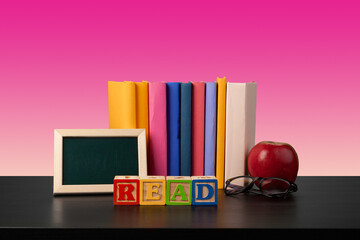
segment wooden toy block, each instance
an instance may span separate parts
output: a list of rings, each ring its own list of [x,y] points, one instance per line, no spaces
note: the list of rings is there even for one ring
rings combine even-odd
[[[169,205],[191,205],[192,191],[192,182],[191,177],[183,176],[168,176],[166,179],[166,204]]]
[[[146,176],[148,177],[141,178],[140,181],[140,205],[165,205],[166,189],[166,184],[165,177],[163,176]]]
[[[139,205],[139,197],[140,181],[138,176],[117,176],[114,178],[114,182],[113,201],[114,205]]]
[[[192,179],[192,205],[217,205],[218,199],[218,182],[216,177],[214,176],[193,176]]]

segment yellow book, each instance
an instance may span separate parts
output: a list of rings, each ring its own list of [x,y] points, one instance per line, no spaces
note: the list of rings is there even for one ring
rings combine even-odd
[[[127,129],[136,128],[136,99],[135,82],[117,82],[109,81],[108,84],[109,118],[109,128],[116,128]]]
[[[226,119],[226,92],[227,84],[226,77],[221,78],[217,78],[217,129],[216,152],[216,177],[218,181],[218,188],[223,190],[224,184],[224,176],[225,154],[225,135],[226,127],[225,129]]]
[[[123,109],[122,122],[123,120],[123,128],[129,128],[127,129],[136,128],[136,93],[135,82],[126,81],[121,84],[123,84],[122,91],[122,104],[121,108]]]
[[[108,100],[109,124],[109,128],[113,129],[120,128],[121,128],[121,111],[122,113],[121,104],[121,86],[122,86],[120,82],[109,81],[108,84]]]
[[[136,127],[138,128],[142,128],[146,129],[146,134],[147,144],[149,141],[149,131],[148,110],[148,82],[142,81],[144,82],[137,82],[135,83],[136,89]]]

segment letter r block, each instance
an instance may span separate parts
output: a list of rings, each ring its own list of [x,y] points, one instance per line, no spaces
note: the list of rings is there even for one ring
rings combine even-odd
[[[163,176],[146,176],[148,177],[141,178],[140,181],[140,205],[165,205],[166,189],[166,184],[165,177]]]
[[[139,188],[140,190],[139,177],[137,176],[115,176],[114,181],[113,201],[114,205],[139,205]]]
[[[217,180],[215,176],[193,176],[192,179],[192,205],[217,205],[218,191],[218,184]]]
[[[192,191],[192,182],[191,177],[179,176],[168,176],[166,179],[166,204],[169,205],[191,205]]]

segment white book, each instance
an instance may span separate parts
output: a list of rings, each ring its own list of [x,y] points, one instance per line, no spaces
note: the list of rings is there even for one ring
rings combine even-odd
[[[225,149],[225,181],[230,178],[238,176],[246,175],[247,172],[246,163],[247,156],[250,150],[255,144],[256,107],[256,94],[257,86],[255,82],[245,83],[229,83],[228,81],[227,86],[226,111],[226,126]]]

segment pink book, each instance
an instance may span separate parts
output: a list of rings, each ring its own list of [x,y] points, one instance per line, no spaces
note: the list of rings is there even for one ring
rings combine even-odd
[[[158,82],[150,82],[149,85],[149,138],[150,136],[149,145],[149,164],[148,175],[156,175],[167,176],[167,122],[166,99],[166,83]]]
[[[200,176],[204,175],[204,132],[205,110],[205,82],[193,82],[192,95],[192,138],[191,142],[192,144],[192,148],[191,171],[193,176]]]

